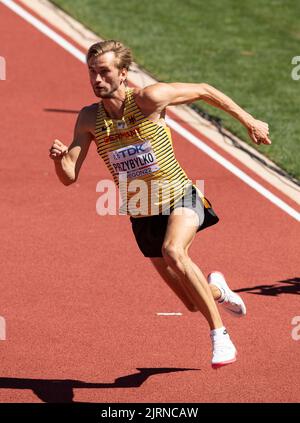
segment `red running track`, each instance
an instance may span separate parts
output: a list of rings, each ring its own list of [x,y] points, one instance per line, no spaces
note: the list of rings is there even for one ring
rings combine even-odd
[[[200,315],[187,312],[174,295],[163,283],[135,245],[128,217],[101,217],[96,214],[96,183],[101,179],[110,177],[93,145],[83,166],[79,182],[69,187],[60,184],[54,173],[53,163],[48,159],[48,149],[55,137],[70,144],[76,113],[70,113],[94,101],[84,65],[0,3],[1,54],[7,60],[7,81],[0,81],[1,145],[1,161],[0,208],[2,225],[1,236],[1,289],[0,312],[7,324],[7,339],[0,342],[1,355],[0,402],[57,402],[62,401],[109,402],[289,402],[300,400],[299,386],[300,372],[299,364],[300,342],[292,339],[292,317],[300,315],[299,294],[299,226],[296,221],[174,132],[174,144],[177,157],[191,179],[205,179],[205,192],[220,217],[219,224],[198,234],[191,251],[192,256],[205,273],[218,269],[226,275],[233,288],[241,291],[249,310],[245,319],[236,319],[224,314],[224,320],[239,351],[238,362],[214,372],[210,367],[211,349],[207,324]],[[183,312],[182,316],[169,317],[157,316],[156,312]]]

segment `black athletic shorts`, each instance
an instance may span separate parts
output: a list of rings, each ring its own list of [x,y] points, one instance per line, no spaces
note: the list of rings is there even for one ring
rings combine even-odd
[[[157,215],[135,218],[131,216],[130,219],[132,225],[132,229],[139,248],[145,257],[162,257],[162,252],[161,252],[170,213],[176,208],[181,207],[191,208],[196,211],[200,223],[196,232],[204,229],[217,223],[219,219],[215,213],[209,201],[205,198],[206,206],[204,206],[203,202],[197,190],[194,185],[190,185],[187,189],[184,196],[180,199],[168,210],[168,214],[157,214]]]

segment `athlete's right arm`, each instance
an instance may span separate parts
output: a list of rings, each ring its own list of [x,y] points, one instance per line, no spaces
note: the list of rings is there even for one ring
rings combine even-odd
[[[50,158],[54,161],[56,173],[61,182],[65,185],[69,185],[73,183],[77,180],[81,166],[88,152],[93,136],[90,130],[89,108],[87,107],[82,109],[78,116],[74,131],[73,143],[68,147],[58,140],[54,141],[50,149]]]

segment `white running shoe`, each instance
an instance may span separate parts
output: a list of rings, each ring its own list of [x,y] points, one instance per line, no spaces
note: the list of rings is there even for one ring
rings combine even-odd
[[[212,349],[213,357],[212,355],[212,360],[211,364],[213,369],[217,369],[221,367],[232,363],[236,361],[237,351],[234,345],[231,340],[226,328],[222,328],[221,334],[219,330],[217,334],[215,331],[211,331]]]
[[[221,296],[219,300],[217,300],[224,308],[227,311],[236,317],[241,317],[246,315],[246,307],[241,297],[237,294],[232,291],[227,284],[224,276],[221,272],[215,271],[209,274],[207,278],[208,283],[216,286],[221,292]]]

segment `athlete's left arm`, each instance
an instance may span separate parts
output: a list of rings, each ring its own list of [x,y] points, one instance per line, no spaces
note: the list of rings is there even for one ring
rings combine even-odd
[[[213,106],[223,110],[241,122],[246,128],[251,139],[257,144],[271,144],[271,140],[268,138],[269,132],[268,124],[255,118],[240,107],[231,99],[223,93],[215,88],[205,83],[196,84],[188,83],[158,83],[148,87],[143,90],[143,96],[146,101],[152,102],[153,106],[158,110],[162,110],[166,107],[170,105],[188,104],[197,100],[202,100]]]

